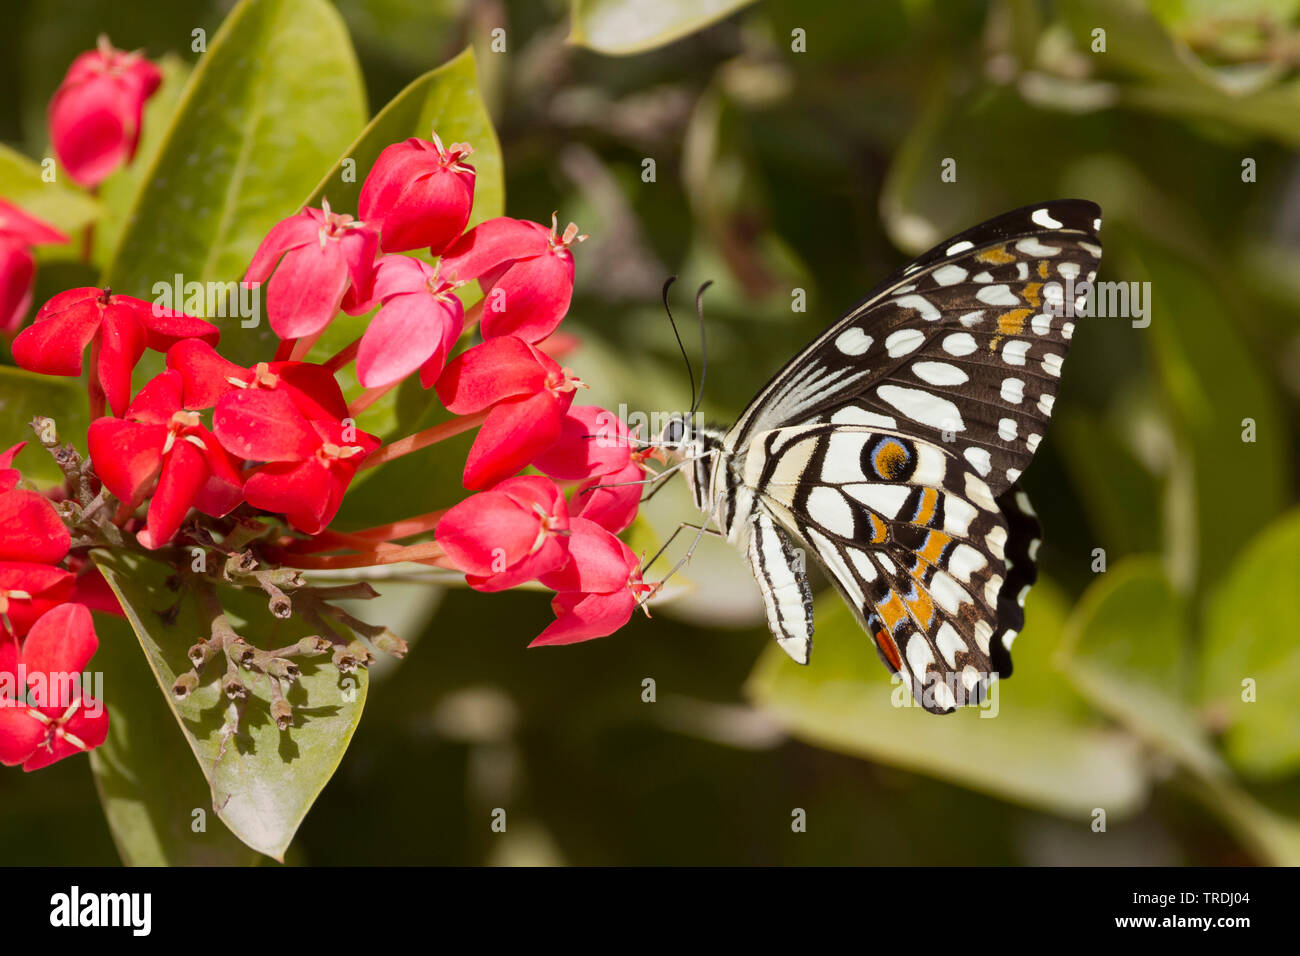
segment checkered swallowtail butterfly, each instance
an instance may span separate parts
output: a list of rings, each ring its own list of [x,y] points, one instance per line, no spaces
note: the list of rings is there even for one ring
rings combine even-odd
[[[875,643],[880,658],[928,711],[941,714],[983,699],[990,680],[1011,674],[1010,645],[1024,622],[1023,599],[1033,581],[1041,528],[1017,479],[1030,462],[1047,425],[1074,324],[1061,305],[1078,283],[1093,281],[1100,258],[1100,207],[1083,200],[1059,200],[1028,206],[993,218],[941,243],[892,275],[777,372],[727,431],[680,422],[665,439],[684,468],[697,506],[751,561],[776,641],[797,662],[808,663],[813,633],[812,592],[794,549],[816,557]]]

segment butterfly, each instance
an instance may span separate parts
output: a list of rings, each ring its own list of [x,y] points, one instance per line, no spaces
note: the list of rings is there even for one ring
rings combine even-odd
[[[873,641],[880,659],[930,713],[948,713],[985,699],[991,681],[1011,675],[1011,644],[1024,623],[1024,597],[1035,580],[1041,527],[1018,479],[1033,457],[1050,417],[1074,323],[1101,258],[1099,206],[1085,200],[1056,200],[1007,212],[940,243],[889,277],[774,374],[728,430],[674,419],[660,437],[673,464],[684,472],[697,508],[748,558],[762,594],[769,626],[780,647],[798,663],[808,663],[814,630],[812,594],[802,555],[814,555]]]

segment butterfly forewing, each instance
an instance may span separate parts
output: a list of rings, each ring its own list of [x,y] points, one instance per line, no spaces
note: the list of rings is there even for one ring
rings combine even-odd
[[[778,373],[744,412],[727,439],[731,450],[742,451],[755,434],[787,425],[818,421],[877,426],[951,444],[997,496],[1007,489],[1031,461],[1052,410],[1064,358],[1074,329],[1073,318],[1062,316],[1064,299],[1080,283],[1093,281],[1100,255],[1098,206],[1082,200],[1060,200],[1009,212],[936,246],[890,278]]]

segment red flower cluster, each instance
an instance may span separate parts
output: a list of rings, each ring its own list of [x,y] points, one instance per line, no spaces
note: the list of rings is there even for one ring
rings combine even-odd
[[[408,559],[457,568],[477,590],[496,591],[535,580],[554,590],[555,620],[533,644],[566,644],[611,634],[626,622],[646,591],[637,559],[617,537],[636,517],[647,457],[616,416],[598,407],[572,405],[581,380],[553,358],[569,350],[565,335],[555,335],[572,299],[577,228],[499,217],[469,229],[476,177],[465,143],[445,147],[437,136],[394,144],[381,153],[362,186],[358,215],[308,207],[276,224],[258,247],[243,280],[265,288],[269,324],[282,340],[276,354],[245,368],[221,356],[217,326],[108,289],[78,288],[53,296],[12,343],[16,363],[40,374],[87,377],[92,417],[87,439],[92,472],[49,497],[19,486],[14,447],[0,456],[0,762],[34,769],[104,741],[108,718],[89,696],[57,701],[40,692],[56,672],[81,670],[97,647],[89,610],[119,610],[85,555],[52,502],[76,489],[82,497],[64,510],[73,523],[110,520],[92,496],[102,491],[119,502],[110,521],[151,551],[180,541],[206,542],[253,518],[277,515],[288,527],[271,536],[259,556],[295,568],[356,567]],[[78,182],[95,185],[134,154],[144,102],[160,82],[152,63],[104,44],[76,61],[50,107],[51,136],[61,160]],[[350,534],[328,530],[357,471],[477,428],[462,474],[469,497],[445,510]],[[0,329],[22,317],[31,294],[31,245],[65,237],[13,207],[0,203]],[[434,391],[453,419],[388,444],[358,429],[355,419],[381,395],[418,371],[420,385]],[[307,361],[312,346],[340,312],[372,316],[359,339],[322,363]],[[165,368],[132,394],[132,374],[149,348],[165,355]],[[336,375],[353,361],[363,392],[348,403]],[[400,546],[398,539],[433,532],[434,540]],[[405,253],[426,248],[435,266]],[[464,307],[467,290],[482,299]],[[481,343],[464,341],[477,328]]]

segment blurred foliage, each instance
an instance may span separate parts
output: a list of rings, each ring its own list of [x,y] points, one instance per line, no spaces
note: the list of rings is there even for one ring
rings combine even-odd
[[[550,615],[541,593],[481,594],[375,581],[413,648],[405,662],[373,671],[365,719],[289,852],[289,863],[677,863],[1232,864],[1300,861],[1300,534],[1296,479],[1300,445],[1300,4],[1290,0],[1135,0],[657,4],[640,0],[339,0],[372,116],[411,83],[471,44],[501,150],[507,214],[546,221],[554,208],[593,237],[577,250],[578,285],[569,326],[585,343],[568,361],[593,386],[590,401],[650,412],[687,403],[687,379],[657,296],[665,275],[681,274],[678,301],[708,278],[708,415],[730,420],[772,370],[881,278],[930,243],[1008,208],[1055,196],[1090,197],[1104,208],[1102,279],[1152,283],[1150,327],[1112,318],[1080,323],[1047,439],[1023,480],[1046,526],[1042,573],[995,720],[967,712],[945,719],[888,704],[895,689],[836,596],[821,597],[814,664],[800,670],[771,647],[746,567],[724,544],[707,542],[685,574],[694,590],[608,639],[568,648],[524,651]],[[103,29],[120,45],[170,54],[168,91],[196,65],[191,30],[214,36],[228,5],[53,0],[24,8],[0,41],[6,90],[0,113],[4,194],[29,179],[45,149],[44,108],[67,63]],[[67,761],[37,775],[0,774],[0,840],[13,863],[114,862],[87,763]],[[362,131],[361,93],[341,31],[303,43],[255,65],[283,78],[282,109],[311,122],[323,172]],[[413,456],[349,500],[340,522],[359,528],[451,502],[458,480]],[[108,183],[98,203],[50,191],[44,213],[71,230],[134,193],[133,170]],[[653,501],[637,533],[651,543],[693,516],[679,486]],[[249,237],[301,200],[251,180]],[[12,442],[25,415],[67,397],[57,389],[0,406]],[[297,75],[291,57],[336,57],[333,93]],[[156,210],[133,227],[140,243],[164,220],[183,232],[206,228],[181,210]],[[37,299],[74,282],[75,265],[44,261]],[[435,416],[417,390],[397,392],[399,422]],[[214,151],[251,132],[239,124],[211,132]],[[120,827],[149,825],[137,807],[118,801]],[[495,807],[509,812],[506,834],[489,829]],[[790,831],[794,808],[808,812],[807,833]],[[957,160],[957,182],[939,180],[944,158]],[[195,781],[179,779],[174,805],[183,806]],[[791,311],[793,289],[806,290],[807,312]],[[168,721],[142,711],[113,721]],[[150,118],[174,108],[161,93]],[[239,82],[220,108],[238,108]]]

